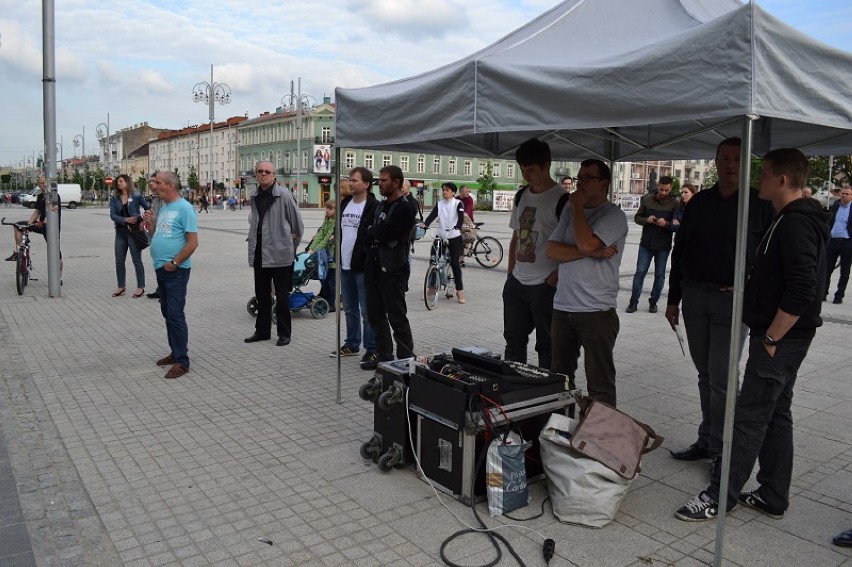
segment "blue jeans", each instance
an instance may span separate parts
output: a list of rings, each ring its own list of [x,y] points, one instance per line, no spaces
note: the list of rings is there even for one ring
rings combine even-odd
[[[707,449],[712,456],[720,456],[722,449],[722,436],[728,381],[728,367],[731,332],[733,293],[729,291],[720,291],[720,286],[686,279],[682,281],[683,299],[682,315],[691,357],[697,370],[702,420],[698,430],[698,446]],[[746,325],[741,325],[740,353],[748,331]]]
[[[190,269],[183,269],[179,268],[170,272],[160,267],[156,272],[157,283],[160,294],[160,302],[161,312],[166,322],[167,337],[171,355],[177,363],[189,369],[188,348],[188,330],[184,312],[188,283],[190,275]]]
[[[640,245],[638,250],[637,265],[634,277],[630,303],[637,303],[641,295],[644,280],[649,269],[652,257],[655,265],[654,280],[650,300],[651,303],[656,304],[660,297],[665,282],[667,261],[670,253],[670,249],[660,250],[652,250],[644,246]]]
[[[124,288],[126,284],[126,267],[125,265],[127,252],[129,249],[135,270],[137,287],[141,289],[145,287],[145,272],[140,250],[136,246],[135,242],[126,227],[123,225],[116,227],[116,233],[114,247],[116,267],[117,285],[118,288]]]
[[[760,485],[757,493],[773,509],[784,511],[788,508],[793,462],[793,420],[791,410],[793,392],[798,370],[808,351],[812,339],[783,339],[779,342],[773,357],[769,356],[760,336],[751,336],[748,357],[741,391],[736,402],[727,503],[728,510],[737,504],[737,497],[750,476],[756,460],[759,464],[757,480]],[[712,480],[707,493],[718,502],[720,479],[717,473]]]
[[[374,353],[376,349],[374,332],[367,318],[366,291],[364,276],[364,272],[358,272],[350,270],[341,270],[341,294],[344,306],[346,325],[346,338],[344,344],[353,350],[359,350],[362,340],[362,324],[363,326],[363,344],[366,351]]]

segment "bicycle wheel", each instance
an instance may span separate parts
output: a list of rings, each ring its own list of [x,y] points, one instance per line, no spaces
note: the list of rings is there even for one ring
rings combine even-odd
[[[492,268],[500,264],[503,258],[503,247],[497,239],[488,235],[477,240],[474,246],[473,254],[477,262],[482,266],[486,268]]]
[[[431,264],[427,271],[424,283],[424,301],[428,310],[433,310],[437,305],[437,301],[440,284],[440,274],[438,268]]]
[[[27,258],[25,253],[19,252],[18,258],[16,264],[16,287],[18,295],[22,295],[27,284],[28,275],[27,268]]]

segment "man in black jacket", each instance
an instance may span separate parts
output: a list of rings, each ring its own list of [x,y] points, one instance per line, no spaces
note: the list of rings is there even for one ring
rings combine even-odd
[[[737,138],[722,140],[718,146],[715,160],[718,176],[717,184],[698,193],[690,200],[676,234],[672,257],[666,315],[671,325],[677,325],[679,320],[679,304],[683,299],[683,314],[690,354],[697,371],[702,417],[697,441],[686,449],[672,452],[674,459],[682,460],[714,459],[711,469],[719,466],[722,447],[722,431],[728,380],[728,368],[731,334],[736,249],[741,140]],[[746,249],[747,267],[751,265],[757,245],[772,220],[773,213],[771,204],[758,198],[757,190],[750,190],[750,199]]]
[[[377,361],[361,365],[362,369],[374,369],[379,361],[394,360],[393,339],[396,343],[396,359],[413,357],[413,338],[407,315],[407,307],[405,297],[410,270],[408,259],[408,249],[409,235],[415,222],[415,211],[403,194],[402,189],[404,178],[400,167],[391,165],[380,169],[379,185],[380,193],[386,199],[379,204],[367,230],[369,245],[365,270],[365,280],[367,291],[367,308],[368,320],[375,333]]]
[[[797,372],[822,321],[820,317],[821,299],[824,291],[825,249],[829,234],[826,215],[815,200],[802,197],[802,188],[808,176],[808,161],[798,149],[776,149],[764,156],[760,181],[760,198],[771,201],[777,215],[757,249],[752,270],[745,287],[743,321],[750,327],[749,352],[742,387],[736,403],[730,473],[726,505],[729,510],[739,502],[775,519],[782,518],[788,506],[793,460],[793,443],[791,404]],[[688,521],[701,521],[715,518],[718,511],[720,476],[717,469],[709,487],[676,512],[676,517]],[[759,462],[758,489],[740,493],[750,476],[756,460]]]
[[[843,299],[849,278],[852,261],[852,187],[846,186],[841,190],[839,199],[831,205],[829,226],[831,231],[831,238],[828,244],[827,253],[826,294],[823,299],[827,299],[827,294],[830,290],[830,280],[838,258],[840,262],[840,274],[833,302],[835,304],[841,304]]]
[[[355,167],[350,172],[348,182],[351,194],[341,202],[339,217],[341,241],[339,248],[340,264],[341,294],[345,311],[346,329],[346,340],[338,351],[332,351],[330,356],[357,356],[362,342],[366,351],[361,360],[362,367],[374,365],[377,358],[375,350],[375,336],[367,317],[365,273],[366,252],[368,245],[367,228],[372,222],[378,202],[372,191],[373,176],[370,170],[364,167]]]

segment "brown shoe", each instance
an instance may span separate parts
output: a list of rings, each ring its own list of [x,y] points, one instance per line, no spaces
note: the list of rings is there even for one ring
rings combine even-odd
[[[175,364],[175,361],[172,355],[169,355],[157,361],[156,364],[159,366],[166,366]]]
[[[188,373],[189,369],[179,364],[174,364],[170,370],[165,374],[164,378],[169,379],[174,379],[184,375],[184,374]]]

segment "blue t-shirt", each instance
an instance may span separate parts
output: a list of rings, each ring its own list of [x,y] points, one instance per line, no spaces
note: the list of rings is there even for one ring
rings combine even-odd
[[[158,269],[172,260],[186,244],[186,233],[197,233],[197,221],[195,209],[186,199],[180,198],[172,203],[163,202],[157,214],[156,229],[150,245],[150,250],[155,269]],[[191,256],[178,266],[185,269],[191,268]]]

